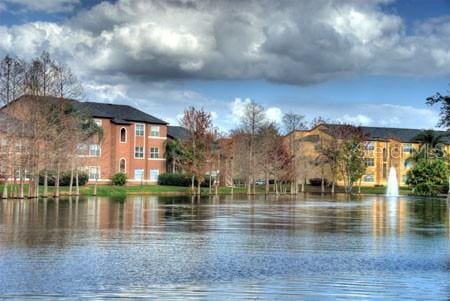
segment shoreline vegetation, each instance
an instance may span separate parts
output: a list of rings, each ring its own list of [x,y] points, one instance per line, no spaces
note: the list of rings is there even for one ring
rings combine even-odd
[[[94,193],[95,187],[94,185],[80,186],[80,196],[89,196],[118,197],[124,197],[132,195],[187,196],[193,195],[190,187],[178,186],[154,185],[119,186],[109,185],[99,185],[96,189],[96,194]],[[379,187],[361,187],[361,191],[355,189],[354,195],[362,194],[381,195],[385,194],[386,187],[381,186]],[[231,187],[218,187],[218,195],[247,194],[247,187],[233,187],[233,193]],[[305,187],[305,193],[321,193],[320,187],[307,185]],[[60,196],[76,196],[75,194],[69,195],[69,187],[60,187]],[[412,190],[407,187],[400,187],[400,195],[407,195],[412,194]],[[266,195],[264,186],[257,186],[255,192],[256,195]],[[205,187],[201,189],[201,196],[215,195],[215,193],[209,193],[209,188]],[[50,198],[54,197],[54,187],[48,187],[48,195]],[[345,187],[336,187],[336,193],[345,193]],[[39,190],[42,198],[44,187],[40,185]],[[281,193],[278,195],[290,195],[290,192]],[[28,192],[28,185],[25,185],[24,190]],[[275,192],[271,191],[268,195],[275,195]],[[332,194],[329,190],[324,193],[327,194]],[[0,184],[0,189],[3,189],[3,184]],[[301,195],[302,191],[297,194]]]

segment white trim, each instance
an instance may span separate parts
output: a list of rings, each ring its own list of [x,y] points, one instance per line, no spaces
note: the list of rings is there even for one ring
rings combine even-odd
[[[121,161],[124,160],[125,162],[125,167],[123,173],[125,173],[126,175],[127,171],[127,163],[125,158],[123,157],[122,156],[119,160],[119,166],[118,171],[121,172],[120,165]]]
[[[101,178],[101,167],[99,166],[87,166],[88,172],[88,181],[91,180],[95,182],[96,180],[99,181],[99,179],[94,179],[96,178],[92,179],[90,177],[90,168],[97,168],[98,172],[98,178]]]
[[[155,136],[148,136],[148,139],[163,140],[167,140],[167,137]]]
[[[166,158],[148,158],[148,160],[153,161],[166,161]]]
[[[141,160],[145,159],[145,147],[143,146],[139,146],[141,145],[137,146],[135,144],[134,155],[134,159]],[[136,147],[142,147],[143,151],[143,157],[136,157]]]
[[[135,132],[135,137],[145,137],[145,123],[135,123],[135,127],[134,134]],[[143,127],[143,135],[141,136],[136,135],[137,124],[138,125],[142,125]]]
[[[119,131],[119,143],[123,143],[122,144],[127,143],[127,133],[128,135],[127,130],[125,127],[121,127]],[[121,134],[123,128],[125,131],[125,140],[126,141],[122,142],[121,138],[122,138]]]
[[[102,127],[102,119],[98,118],[93,118],[94,122],[98,125],[96,126]],[[100,124],[97,123],[98,121],[99,123]]]
[[[158,137],[158,138],[162,136],[160,136],[161,134],[161,126],[159,125],[154,125],[150,124],[149,127],[150,125],[150,136],[148,137],[156,137],[154,138]],[[153,136],[152,133],[152,127],[158,128],[158,136]]]
[[[101,157],[102,152],[102,148],[100,144],[94,143],[90,144],[88,144],[88,153],[87,157],[92,157],[96,158]],[[97,145],[99,149],[99,153],[98,157],[97,155],[91,155],[91,146],[93,145]]]

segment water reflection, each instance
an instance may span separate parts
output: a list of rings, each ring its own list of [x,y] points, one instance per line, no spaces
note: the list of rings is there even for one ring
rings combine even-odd
[[[378,297],[396,299],[400,296],[417,298],[411,288],[425,290],[423,298],[449,298],[449,208],[447,200],[401,197],[391,200],[381,196],[334,197],[311,194],[303,197],[255,197],[234,199],[230,197],[215,197],[196,199],[180,197],[133,196],[123,200],[98,197],[84,198],[30,200],[4,200],[0,202],[0,296],[42,295],[44,300],[54,295],[58,297],[94,297],[99,298],[127,296],[174,299],[181,296],[197,299],[295,299],[321,296],[353,299]]]

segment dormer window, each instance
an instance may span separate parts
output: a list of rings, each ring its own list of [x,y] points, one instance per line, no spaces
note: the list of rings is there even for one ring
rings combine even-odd
[[[121,143],[125,143],[126,141],[126,135],[127,133],[125,128],[121,128],[120,133],[120,141]]]

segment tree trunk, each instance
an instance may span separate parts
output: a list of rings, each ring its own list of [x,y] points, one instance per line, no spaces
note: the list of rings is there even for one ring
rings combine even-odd
[[[45,170],[44,173],[44,186],[43,197],[48,197],[48,170]]]
[[[195,175],[193,174],[191,178],[191,190],[192,194],[195,194]]]
[[[213,194],[212,193],[212,176],[211,172],[212,174],[212,168],[210,164],[209,177],[209,195]]]
[[[331,188],[331,193],[334,194],[335,192],[335,181],[333,180]]]
[[[265,194],[269,194],[269,187],[270,189],[269,180],[269,176],[267,172],[266,171],[265,180]]]
[[[73,162],[72,161],[71,168],[70,178],[69,187],[69,195],[72,196],[73,188],[74,172]]]
[[[21,171],[19,182],[20,183],[19,186],[20,186],[19,191],[19,198],[22,199],[24,198],[24,181],[23,176]]]
[[[322,175],[321,182],[321,193],[324,193],[325,191],[324,178]]]
[[[302,193],[306,192],[305,191],[305,183],[306,182],[302,181],[301,190]]]
[[[197,193],[200,197],[201,191],[201,184],[199,180],[198,179],[197,188]]]
[[[76,192],[77,197],[80,193],[79,188],[79,176],[78,169],[76,169],[75,174],[75,178]]]
[[[60,195],[60,183],[59,185],[60,177],[60,165],[61,164],[57,163],[57,169],[55,183],[55,190],[54,195],[57,199]]]
[[[39,174],[38,172],[35,176],[34,183],[34,196],[35,198],[39,198]]]

